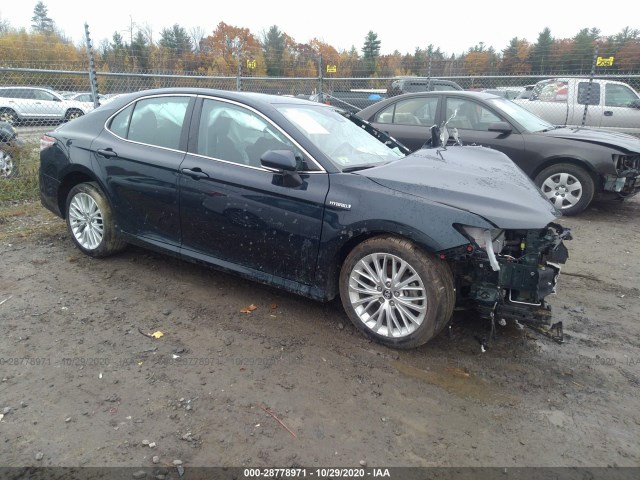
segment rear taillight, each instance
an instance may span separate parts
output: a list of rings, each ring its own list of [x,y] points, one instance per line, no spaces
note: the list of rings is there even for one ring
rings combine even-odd
[[[40,150],[43,150],[55,144],[56,143],[56,139],[52,137],[47,135],[43,135],[40,140]]]

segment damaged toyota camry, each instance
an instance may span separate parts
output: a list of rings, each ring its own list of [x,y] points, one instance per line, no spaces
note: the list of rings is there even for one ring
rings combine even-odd
[[[556,223],[558,213],[526,175],[505,154],[483,147],[442,145],[448,134],[434,129],[433,147],[409,155],[404,147],[362,121],[328,106],[290,97],[201,89],[154,89],[123,96],[46,134],[41,140],[40,194],[43,205],[66,220],[72,242],[91,257],[106,257],[134,244],[200,263],[325,302],[339,296],[346,313],[357,328],[376,341],[393,348],[413,348],[428,342],[448,324],[455,307],[469,307],[481,318],[544,325],[552,323],[547,297],[555,291],[561,264],[569,257],[563,241],[570,239],[570,231]]]

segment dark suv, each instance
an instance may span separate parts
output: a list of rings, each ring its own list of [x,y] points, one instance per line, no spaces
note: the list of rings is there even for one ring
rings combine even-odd
[[[420,92],[425,91],[440,91],[445,90],[449,91],[456,90],[463,90],[463,88],[454,81],[424,77],[398,77],[392,81],[391,85],[387,88],[387,96],[390,97],[406,93]]]

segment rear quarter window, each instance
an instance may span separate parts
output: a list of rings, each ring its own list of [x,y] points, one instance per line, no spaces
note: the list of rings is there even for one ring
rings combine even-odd
[[[582,105],[586,104],[593,105],[598,105],[600,102],[600,98],[601,94],[600,89],[600,84],[595,82],[591,83],[591,85],[589,88],[589,82],[580,82],[578,85],[578,103]]]

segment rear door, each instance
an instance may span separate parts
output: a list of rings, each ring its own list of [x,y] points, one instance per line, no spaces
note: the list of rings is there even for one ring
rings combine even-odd
[[[105,179],[105,185],[117,216],[117,223],[124,232],[137,236],[157,245],[179,247],[181,236],[179,215],[178,190],[179,167],[184,158],[186,149],[186,132],[195,97],[187,95],[162,95],[143,98],[125,108],[114,117],[92,144],[94,168],[100,172],[99,178]]]
[[[61,119],[64,115],[64,102],[50,92],[36,88],[26,88],[22,89],[16,89],[21,97],[25,99],[22,103],[22,108],[25,116],[32,118],[52,119]]]
[[[329,188],[328,174],[323,170],[287,135],[260,113],[239,103],[217,98],[203,98],[195,113],[197,123],[194,128],[197,133],[190,142],[189,150],[180,168],[180,213],[183,236],[183,252],[190,256],[224,265],[235,270],[249,269],[280,278],[309,284],[313,282],[319,246],[325,199]],[[267,150],[292,150],[299,159],[301,185],[286,186],[282,175],[262,168],[259,157]]]

